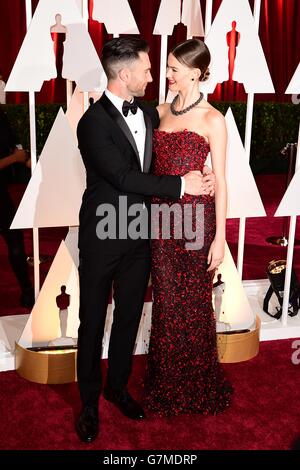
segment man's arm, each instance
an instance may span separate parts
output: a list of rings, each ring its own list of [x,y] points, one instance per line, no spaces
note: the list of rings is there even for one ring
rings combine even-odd
[[[178,176],[157,176],[150,174],[144,173],[138,170],[133,170],[119,148],[113,141],[109,134],[93,116],[86,116],[79,122],[77,133],[79,145],[84,161],[94,169],[94,171],[109,181],[114,187],[123,192],[130,192],[150,196],[155,195],[161,197],[169,197],[177,199],[180,197],[181,185],[181,178]],[[202,177],[196,174],[192,174],[186,177],[186,192],[200,194],[202,183]]]
[[[13,164],[18,163],[25,163],[28,159],[28,153],[24,150],[20,150],[16,149],[13,154],[10,155],[1,159],[0,160],[0,170],[4,169]]]

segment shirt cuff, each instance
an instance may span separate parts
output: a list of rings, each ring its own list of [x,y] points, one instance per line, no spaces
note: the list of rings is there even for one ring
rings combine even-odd
[[[181,177],[181,189],[180,198],[182,198],[185,192],[185,181],[184,177]]]

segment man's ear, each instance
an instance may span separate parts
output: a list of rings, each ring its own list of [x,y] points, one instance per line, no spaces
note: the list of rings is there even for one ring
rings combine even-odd
[[[119,78],[122,79],[120,80],[127,83],[129,79],[130,73],[129,69],[128,68],[124,68],[120,70],[118,74],[119,74]]]

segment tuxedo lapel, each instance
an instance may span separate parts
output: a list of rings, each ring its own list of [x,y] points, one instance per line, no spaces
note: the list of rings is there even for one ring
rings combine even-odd
[[[122,131],[131,145],[135,153],[136,158],[141,170],[141,164],[136,144],[131,132],[122,115],[106,96],[104,93],[103,94],[99,101],[105,110]]]
[[[148,173],[150,168],[152,157],[152,142],[153,134],[152,123],[151,119],[147,113],[143,111],[146,128],[145,147],[144,153],[144,157],[143,172]]]

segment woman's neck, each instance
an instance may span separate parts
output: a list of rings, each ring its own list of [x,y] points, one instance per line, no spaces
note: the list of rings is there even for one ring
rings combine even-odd
[[[199,98],[200,94],[199,88],[193,87],[192,89],[188,90],[182,90],[178,92],[178,96],[176,105],[176,109],[179,110],[183,109],[189,106],[195,102]]]

